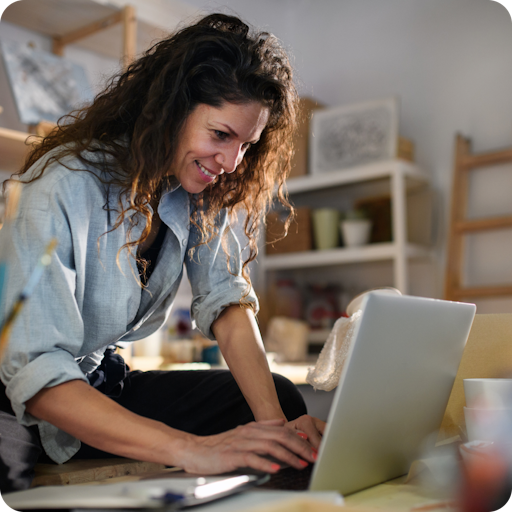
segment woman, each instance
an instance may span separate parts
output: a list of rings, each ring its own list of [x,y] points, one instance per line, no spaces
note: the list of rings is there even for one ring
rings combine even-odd
[[[300,470],[315,460],[324,423],[307,415],[300,394],[287,380],[270,375],[255,317],[258,305],[245,267],[257,256],[256,233],[277,183],[281,200],[287,204],[281,192],[291,153],[289,139],[295,123],[296,94],[288,59],[275,38],[268,34],[249,35],[248,26],[235,17],[213,14],[160,42],[109,84],[90,107],[81,110],[33,149],[19,175],[24,184],[18,215],[14,221],[12,238],[13,258],[3,311],[7,312],[48,241],[56,237],[59,243],[52,262],[16,325],[0,371],[5,390],[0,408],[2,491],[25,488],[30,484],[31,472],[41,453],[59,464],[74,457],[122,456],[180,467],[190,472],[215,474],[246,466],[269,472],[279,471],[280,465],[261,456],[269,455]],[[195,372],[126,372],[123,363],[111,348],[118,342],[141,340],[161,327],[169,314],[185,263],[193,292],[192,316],[198,328],[208,337],[216,339],[231,371]],[[238,210],[246,210],[245,232],[249,240],[249,258],[241,264],[240,247],[227,221]]]

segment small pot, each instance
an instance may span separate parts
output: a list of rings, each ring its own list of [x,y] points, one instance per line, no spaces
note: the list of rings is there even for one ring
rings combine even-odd
[[[348,247],[355,247],[365,245],[369,242],[372,223],[367,219],[347,219],[340,222],[342,238],[345,246]]]

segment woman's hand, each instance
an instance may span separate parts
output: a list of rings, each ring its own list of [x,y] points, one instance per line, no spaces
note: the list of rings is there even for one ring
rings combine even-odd
[[[300,436],[305,433],[305,437],[302,435],[303,438],[307,439],[314,448],[318,450],[325,428],[326,424],[325,422],[317,418],[307,415],[303,415],[296,419],[285,424],[286,428],[296,432]]]
[[[312,449],[311,444],[290,428],[285,428],[285,420],[267,420],[243,425],[229,431],[216,435],[201,437],[195,436],[191,446],[186,449],[186,456],[177,464],[189,473],[216,474],[233,471],[239,468],[247,467],[266,472],[273,473],[277,472],[281,466],[279,461],[301,470],[316,459],[316,450]],[[264,457],[270,457],[275,460],[270,460]]]

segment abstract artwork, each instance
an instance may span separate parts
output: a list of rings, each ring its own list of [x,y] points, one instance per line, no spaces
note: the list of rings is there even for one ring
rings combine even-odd
[[[396,98],[391,98],[315,111],[311,120],[310,143],[311,153],[310,172],[314,174],[333,171],[395,157],[398,138],[398,102]]]
[[[36,125],[43,120],[55,122],[62,116],[92,100],[93,94],[86,77],[84,69],[80,66],[66,59],[41,50],[36,49],[24,44],[8,41],[1,41],[1,48],[7,74],[21,122],[25,124]]]

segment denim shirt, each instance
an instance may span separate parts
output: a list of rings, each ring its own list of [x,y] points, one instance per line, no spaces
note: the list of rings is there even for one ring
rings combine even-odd
[[[27,280],[49,241],[55,237],[59,242],[50,263],[16,321],[0,369],[0,375],[18,421],[24,426],[38,424],[44,449],[55,462],[63,463],[78,451],[81,442],[66,433],[26,412],[24,403],[42,389],[77,379],[87,381],[86,376],[99,365],[107,347],[119,341],[133,341],[147,337],[161,327],[168,317],[182,277],[185,263],[193,294],[191,313],[196,326],[206,336],[214,340],[211,325],[226,306],[238,303],[248,284],[241,276],[240,246],[229,226],[227,213],[222,210],[215,221],[221,234],[225,231],[230,267],[219,235],[206,245],[198,245],[201,236],[190,220],[190,202],[188,193],[177,184],[164,192],[158,206],[159,217],[169,228],[146,290],[141,288],[135,260],[126,250],[118,251],[127,242],[128,230],[131,224],[130,240],[137,240],[145,227],[145,218],[129,214],[117,229],[112,229],[117,217],[119,194],[113,186],[107,187],[97,179],[98,171],[91,167],[88,172],[67,169],[89,169],[82,163],[70,158],[66,166],[52,162],[41,178],[23,186],[19,208],[10,233],[0,230],[0,244],[10,244],[8,283],[3,293],[1,310],[4,318]],[[252,290],[247,298],[257,310],[257,300]],[[34,173],[42,163],[36,162]],[[189,250],[195,247],[195,251],[191,257]]]

